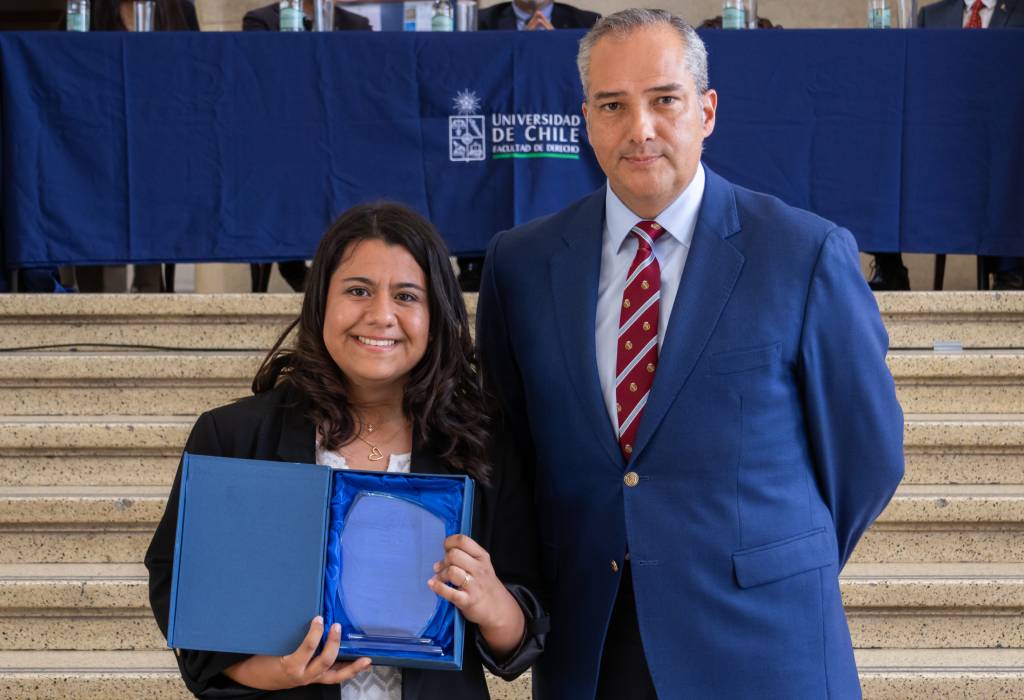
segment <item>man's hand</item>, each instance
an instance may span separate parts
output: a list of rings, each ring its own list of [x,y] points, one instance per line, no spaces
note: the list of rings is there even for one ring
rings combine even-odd
[[[525,30],[529,31],[540,30],[554,30],[554,28],[544,15],[541,10],[537,9],[533,14],[525,26]]]
[[[370,659],[363,657],[350,662],[337,661],[341,632],[340,625],[336,623],[332,626],[323,649],[319,655],[313,656],[322,637],[324,621],[319,615],[311,623],[308,634],[295,652],[286,656],[253,656],[224,670],[224,674],[236,682],[249,687],[262,690],[282,690],[316,683],[330,685],[346,681],[370,667]]]

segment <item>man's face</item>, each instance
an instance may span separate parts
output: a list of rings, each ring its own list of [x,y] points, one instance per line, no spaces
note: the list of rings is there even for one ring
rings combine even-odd
[[[668,25],[640,28],[626,35],[609,35],[599,40],[592,48],[588,79],[589,89],[583,108],[589,138],[599,163],[616,195],[635,213],[646,218],[654,218],[672,202],[691,181],[700,159],[703,141],[714,129],[717,96],[713,90],[697,96],[694,82],[685,66],[685,47],[679,33]]]

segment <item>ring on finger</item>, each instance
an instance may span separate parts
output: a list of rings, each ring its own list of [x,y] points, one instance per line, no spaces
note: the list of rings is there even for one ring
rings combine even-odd
[[[460,588],[465,588],[468,584],[472,582],[473,578],[469,573],[466,573],[463,581],[461,585],[460,584]]]

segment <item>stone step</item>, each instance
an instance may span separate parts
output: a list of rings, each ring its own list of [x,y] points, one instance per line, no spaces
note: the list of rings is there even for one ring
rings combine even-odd
[[[110,353],[66,353],[50,352],[10,353],[0,355],[0,415],[45,416],[80,415],[181,415],[194,417],[203,411],[251,394],[250,384],[265,354],[247,351],[230,353],[190,351],[178,353],[134,352]]]
[[[1024,414],[1024,351],[970,351],[958,353],[938,353],[930,351],[896,351],[889,354],[887,361],[896,382],[899,401],[905,413],[949,413],[952,408],[962,414],[982,413]]]
[[[849,564],[842,573],[841,586],[852,637],[857,648],[1007,648],[1024,649],[1024,563],[1000,563],[962,564]]]
[[[97,485],[169,485],[194,419],[189,416],[126,416],[37,418],[0,416],[0,486]],[[909,416],[906,433],[907,461],[907,483],[1024,483],[1024,421],[994,417],[967,421],[949,417]]]
[[[105,416],[101,417],[64,417],[58,418],[0,417],[0,486],[150,486],[169,488],[182,450],[194,421],[193,417],[129,417]]]
[[[52,651],[46,652],[0,651],[0,700],[121,700],[125,698],[159,697],[163,700],[186,700],[192,696],[184,689],[171,651],[85,652]],[[1013,649],[974,650],[947,649],[937,650],[886,650],[856,650],[865,700],[903,700],[928,697],[955,698],[962,700],[988,700],[1024,697],[1024,651]],[[488,675],[490,694],[494,700],[530,700],[530,676],[528,672],[510,684]]]
[[[159,698],[163,700],[188,700],[193,698],[182,683],[172,651],[0,651],[0,700],[122,700],[126,698]]]
[[[48,485],[60,483],[107,484],[116,485],[123,482],[110,478],[108,463],[114,461],[177,460],[194,420],[193,416],[75,416],[41,417],[0,415],[0,485]],[[908,483],[1024,483],[1024,416],[983,414],[922,414],[906,413],[905,444]],[[170,484],[168,477],[137,483]],[[136,468],[134,478],[141,478],[142,469]],[[57,461],[47,468],[47,460]]]
[[[221,352],[190,350],[178,352],[55,352],[31,351],[0,354],[0,415],[47,416],[78,415],[197,415],[202,411],[250,394],[251,381],[264,357],[265,350]],[[958,353],[937,353],[930,351],[895,351],[887,359],[896,381],[900,402],[907,413],[948,413],[952,406],[960,413],[1024,413],[1024,351],[969,351]]]
[[[1012,292],[883,292],[875,295],[884,322],[889,335],[890,349],[932,349],[937,342],[954,341],[961,343],[964,348],[1024,348],[1024,295]]]
[[[0,301],[0,348],[101,344],[173,348],[236,349],[266,350],[273,344],[281,330],[299,314],[302,297],[292,294],[272,295],[222,294],[200,295],[29,295],[7,294]],[[993,292],[902,292],[876,294],[876,300],[890,336],[891,349],[931,349],[937,341],[958,341],[966,348],[1024,348],[1024,294]],[[475,316],[477,294],[464,295],[471,319]],[[54,324],[60,324],[60,334],[54,333]]]
[[[139,562],[166,503],[168,486],[0,486],[0,563],[55,562]],[[1024,562],[1024,485],[973,485],[941,486],[908,484],[900,487],[896,496],[862,540],[853,556],[857,562]]]
[[[1024,484],[1024,415],[947,415],[906,413],[904,448],[906,465],[904,484]]]
[[[850,565],[842,573],[841,587],[856,648],[1024,648],[1024,564],[980,564]],[[166,645],[148,609],[147,573],[141,564],[0,564],[0,649],[71,649],[76,650],[161,649]]]
[[[109,486],[61,486],[33,487],[0,487],[0,563],[48,562],[140,562],[166,503],[168,486],[113,487]]]
[[[66,349],[69,344],[82,350],[145,349],[268,350],[287,325],[298,316],[301,306],[301,296],[296,294],[270,295],[225,294],[211,295],[174,294],[160,295],[101,294],[39,295],[8,294],[0,296],[0,348]]]
[[[853,561],[859,563],[882,562],[886,563],[943,562],[1024,562],[1024,485],[901,485],[891,502],[864,536],[854,552]]]
[[[863,693],[864,700],[908,700],[914,698],[955,698],[959,700],[989,700],[1019,698],[1024,697],[1024,649],[952,649],[899,649],[855,650]]]
[[[0,415],[0,486],[95,485],[169,485],[194,419],[190,416],[77,416],[41,417]],[[1024,484],[1024,415],[989,414],[953,415],[907,413],[905,430],[906,484]]]

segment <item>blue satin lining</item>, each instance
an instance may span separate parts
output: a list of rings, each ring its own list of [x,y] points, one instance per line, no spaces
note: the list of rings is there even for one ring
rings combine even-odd
[[[342,634],[356,630],[345,613],[338,590],[343,563],[341,559],[341,535],[346,515],[357,495],[362,492],[382,492],[411,501],[427,509],[444,522],[446,537],[455,534],[460,530],[465,485],[458,479],[413,477],[402,474],[384,473],[375,474],[337,470],[333,477],[324,583],[324,639],[334,621],[342,624]],[[454,608],[449,602],[439,598],[440,603],[423,634],[443,649],[443,658],[454,655]],[[389,652],[389,656],[408,658],[438,658],[436,654],[411,652]],[[373,656],[374,652],[367,651],[365,656]]]

